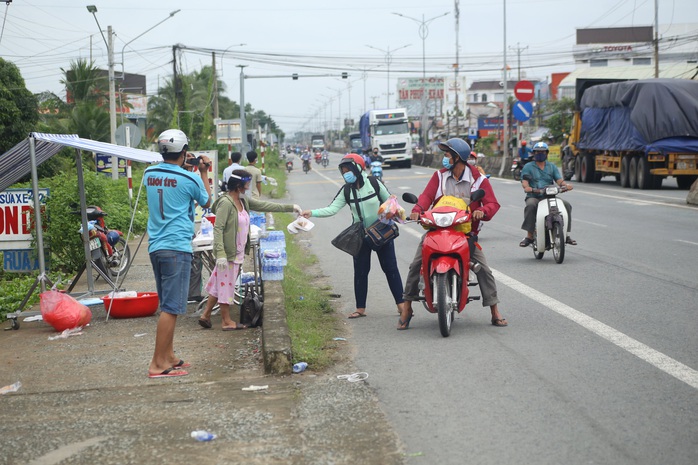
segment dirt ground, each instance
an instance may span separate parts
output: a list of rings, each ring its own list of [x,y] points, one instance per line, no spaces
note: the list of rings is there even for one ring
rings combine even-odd
[[[0,464],[239,464],[326,464],[330,463],[403,464],[402,447],[383,414],[368,382],[351,383],[337,379],[336,374],[353,373],[350,341],[335,366],[323,373],[310,371],[286,377],[264,376],[261,352],[262,329],[227,332],[220,331],[220,316],[213,316],[214,330],[202,330],[192,312],[178,320],[175,336],[175,352],[192,365],[188,376],[168,379],[149,379],[146,375],[153,348],[157,316],[132,319],[107,319],[103,305],[92,307],[93,320],[81,335],[50,341],[57,333],[44,322],[20,322],[20,330],[0,331],[0,387],[19,381],[23,384],[18,392],[0,396],[0,435],[3,445]],[[130,272],[130,290],[153,291],[152,274],[146,254],[140,253]],[[205,430],[218,435],[212,442],[197,442],[189,436],[193,430]],[[261,391],[242,391],[248,386],[269,386]]]

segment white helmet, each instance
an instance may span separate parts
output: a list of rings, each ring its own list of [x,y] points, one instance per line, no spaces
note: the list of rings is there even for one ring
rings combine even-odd
[[[185,133],[177,129],[170,129],[161,133],[158,138],[158,148],[160,153],[164,155],[165,154],[180,153],[184,150],[188,149],[188,139]]]

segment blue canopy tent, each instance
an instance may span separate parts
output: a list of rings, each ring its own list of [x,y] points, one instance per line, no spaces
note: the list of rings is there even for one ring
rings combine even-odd
[[[157,163],[163,160],[159,153],[81,138],[77,135],[59,134],[29,133],[29,137],[16,145],[0,157],[0,192],[2,192],[27,174],[31,172],[34,204],[35,228],[38,251],[39,275],[30,293],[35,289],[36,285],[40,283],[42,292],[45,291],[46,272],[45,265],[42,222],[40,211],[40,206],[37,167],[56,154],[65,147],[72,147],[76,149],[76,159],[80,205],[88,289],[89,294],[94,293],[94,280],[92,274],[91,255],[89,250],[87,216],[81,153],[82,150],[100,153],[142,163]],[[8,318],[16,318],[22,309],[18,312],[7,314]]]

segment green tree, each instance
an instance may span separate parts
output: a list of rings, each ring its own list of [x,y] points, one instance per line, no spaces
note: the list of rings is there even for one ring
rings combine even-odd
[[[0,58],[0,153],[4,153],[26,137],[31,131],[35,130],[38,119],[37,104],[37,99],[27,88],[18,68],[12,63]]]
[[[563,135],[569,133],[571,125],[574,108],[574,99],[570,98],[564,98],[554,101],[548,101],[543,109],[543,113],[544,125],[549,128],[549,135],[554,142],[558,143],[564,138]]]

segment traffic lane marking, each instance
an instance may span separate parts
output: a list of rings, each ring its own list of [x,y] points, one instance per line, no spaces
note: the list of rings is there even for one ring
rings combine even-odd
[[[692,245],[698,246],[698,243],[684,240],[676,239],[675,240],[675,241]]]
[[[601,322],[579,311],[496,270],[492,269],[495,279],[514,290],[537,302],[564,317],[639,358],[647,363],[698,390],[698,371],[695,370]]]

